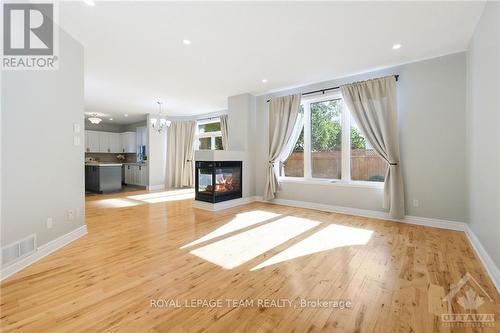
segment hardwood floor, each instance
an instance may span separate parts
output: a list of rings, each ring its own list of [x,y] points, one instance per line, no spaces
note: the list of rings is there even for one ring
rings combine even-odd
[[[86,197],[87,235],[2,282],[1,287],[1,328],[2,332],[259,332],[499,332],[500,297],[462,232],[452,231],[263,203],[254,203],[219,212],[209,212],[191,208],[190,193],[169,192],[160,193],[135,192]],[[455,300],[451,308],[454,313],[486,313],[495,315],[495,327],[444,327],[440,316],[448,312],[447,303],[442,300],[448,292],[450,284],[458,282],[468,271],[482,288],[478,288],[470,279],[454,298],[467,296],[466,291],[475,290],[483,302],[477,311],[465,311]],[[344,309],[330,307],[300,306],[303,300],[350,300],[352,307]],[[211,307],[207,304],[187,308],[197,299],[223,302],[222,307]],[[227,306],[230,300],[246,302],[246,306]]]

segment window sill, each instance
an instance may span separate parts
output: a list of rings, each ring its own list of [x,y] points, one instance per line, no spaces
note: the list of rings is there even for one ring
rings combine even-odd
[[[292,183],[312,185],[319,185],[341,187],[369,188],[372,189],[384,189],[384,182],[359,181],[348,181],[325,179],[310,179],[298,177],[278,177],[279,182],[288,183]]]

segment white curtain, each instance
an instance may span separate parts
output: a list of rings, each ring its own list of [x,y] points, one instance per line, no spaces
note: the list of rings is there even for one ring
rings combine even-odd
[[[275,164],[275,172],[279,173],[279,169],[282,165],[288,158],[292,152],[299,137],[302,131],[304,124],[304,114],[299,112],[292,134],[290,138],[284,148],[282,153],[277,160],[280,162]],[[300,101],[299,104],[300,106]]]
[[[228,127],[228,115],[224,115],[220,116],[220,125],[222,136],[222,145],[224,150],[229,150],[229,146]]]
[[[177,122],[172,122],[168,129],[167,156],[167,187],[194,187],[194,149],[193,145],[194,141],[196,126],[196,121],[179,121]]]
[[[274,198],[276,193],[279,189],[279,185],[276,173],[279,166],[279,162],[286,160],[291,152],[298,137],[297,132],[302,120],[299,110],[301,95],[298,94],[271,99],[269,109],[269,146],[268,167],[264,195],[264,199],[269,200]]]
[[[390,216],[394,218],[403,218],[405,214],[404,203],[404,192],[400,161],[400,154],[397,123],[396,86],[396,81],[394,76],[383,77],[383,78],[354,83],[342,86],[341,91],[345,102],[363,133],[376,152],[387,162],[388,166],[385,178],[384,191],[384,208],[389,209]]]

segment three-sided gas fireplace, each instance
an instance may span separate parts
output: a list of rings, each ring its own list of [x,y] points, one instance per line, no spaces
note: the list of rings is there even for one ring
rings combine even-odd
[[[216,203],[243,197],[242,196],[242,161],[196,161],[195,168],[195,200],[203,201],[211,203]]]

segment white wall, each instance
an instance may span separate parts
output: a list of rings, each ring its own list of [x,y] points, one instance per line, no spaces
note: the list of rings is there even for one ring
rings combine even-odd
[[[242,188],[243,186],[242,197],[255,196],[255,125],[256,121],[255,96],[247,93],[228,97],[228,124],[229,150],[234,151],[240,151],[244,152],[243,168],[242,169],[243,177]]]
[[[500,237],[500,132],[500,3],[489,1],[477,26],[467,53],[468,77],[467,139],[467,151],[468,191],[469,195],[468,202],[470,227],[477,236],[486,250],[499,268],[500,266],[500,248],[498,244]]]
[[[125,132],[129,131],[136,132],[138,127],[143,127],[147,125],[147,124],[146,120],[143,121],[130,124],[122,125],[121,126],[120,132]]]
[[[84,115],[83,64],[83,47],[63,31],[59,33],[60,48],[59,70],[49,71],[2,71],[2,152],[2,181],[1,198],[2,208],[1,241],[3,246],[34,233],[38,236],[38,247],[79,227],[84,224]],[[73,124],[80,124],[80,146],[73,146]],[[78,210],[80,214],[72,221],[67,221],[67,210]],[[53,217],[53,227],[47,230],[46,221],[48,217]]]
[[[268,155],[268,99],[273,96],[279,96],[331,87],[350,82],[394,74],[400,74],[397,84],[399,125],[403,174],[405,185],[406,213],[409,215],[458,221],[466,221],[465,134],[465,89],[466,85],[465,64],[465,52],[451,55],[330,81],[257,97],[257,132],[253,135],[256,142],[256,194],[262,196],[264,186]],[[383,194],[380,189],[355,188],[330,185],[310,185],[283,183],[282,191],[278,194],[278,198],[381,211]],[[418,209],[412,206],[413,199],[418,199],[420,203]]]
[[[167,131],[160,133],[153,129],[150,118],[156,116],[148,113],[147,120],[147,127],[148,131],[147,136],[147,147],[148,165],[149,181],[148,186],[152,189],[160,189],[164,188],[166,181],[166,172],[167,164],[166,166],[167,154]]]

